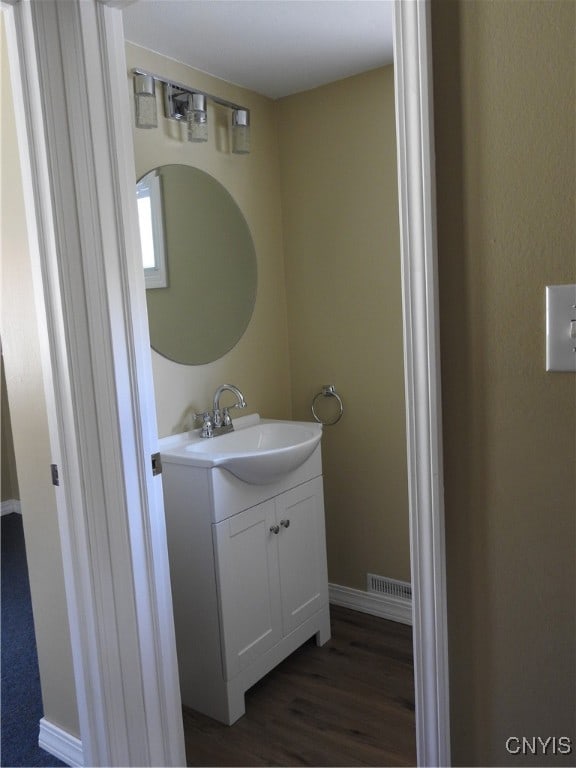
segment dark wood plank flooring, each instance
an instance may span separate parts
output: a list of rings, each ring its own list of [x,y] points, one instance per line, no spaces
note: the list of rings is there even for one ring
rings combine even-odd
[[[331,606],[332,639],[320,649],[311,639],[246,693],[246,715],[230,727],[185,708],[184,725],[188,766],[407,766],[416,764],[413,667],[411,627],[336,606]]]

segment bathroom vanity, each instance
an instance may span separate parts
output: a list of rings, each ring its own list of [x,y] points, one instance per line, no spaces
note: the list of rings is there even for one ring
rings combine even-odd
[[[200,442],[199,430],[161,440],[163,484],[182,703],[229,725],[244,714],[244,692],[313,635],[320,646],[330,638],[321,455],[319,425],[301,423],[303,429],[285,430],[283,426],[300,423],[260,420],[257,415],[238,419],[235,433]],[[298,466],[283,460],[292,456],[290,442],[309,440],[307,450],[299,453]],[[237,471],[234,456],[245,461]],[[254,479],[249,483],[231,472]],[[271,424],[270,432],[263,432],[263,424]]]

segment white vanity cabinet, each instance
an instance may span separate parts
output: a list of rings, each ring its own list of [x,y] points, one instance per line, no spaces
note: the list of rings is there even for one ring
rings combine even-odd
[[[317,478],[213,526],[217,579],[219,589],[225,678],[231,679],[260,655],[272,647],[327,604],[327,583],[325,566],[321,477]]]
[[[297,469],[271,485],[250,485],[221,468],[206,469],[187,465],[168,451],[162,451],[164,494],[181,691],[183,704],[230,725],[244,713],[244,692],[306,640],[315,635],[320,646],[330,638],[323,495],[319,444],[312,456]]]

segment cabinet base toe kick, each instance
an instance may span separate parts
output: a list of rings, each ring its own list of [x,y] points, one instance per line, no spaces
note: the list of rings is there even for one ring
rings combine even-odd
[[[231,680],[211,680],[210,691],[202,691],[197,687],[187,695],[184,689],[182,700],[184,706],[197,711],[227,725],[232,725],[245,714],[245,693],[257,682],[313,636],[318,646],[324,645],[331,637],[329,609],[328,605],[313,616],[284,638],[276,645],[246,668],[242,670]]]

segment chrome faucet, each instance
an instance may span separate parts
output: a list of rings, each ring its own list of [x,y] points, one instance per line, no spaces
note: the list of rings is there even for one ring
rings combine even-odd
[[[217,389],[214,395],[213,402],[213,410],[197,415],[203,418],[203,425],[201,433],[201,437],[208,438],[223,434],[235,430],[229,412],[233,408],[245,408],[246,404],[243,394],[236,386],[228,384],[222,384]],[[220,398],[225,391],[229,391],[235,395],[237,402],[232,405],[221,408],[220,403]]]
[[[245,408],[246,404],[242,393],[236,386],[227,384],[222,384],[217,389],[214,395],[213,404],[213,408],[214,422],[215,426],[219,426],[226,425],[227,423],[231,425],[231,420],[229,414],[229,408],[237,407],[240,408]],[[237,401],[234,405],[224,408],[221,415],[220,402],[220,398],[224,391],[231,391],[236,397]]]

